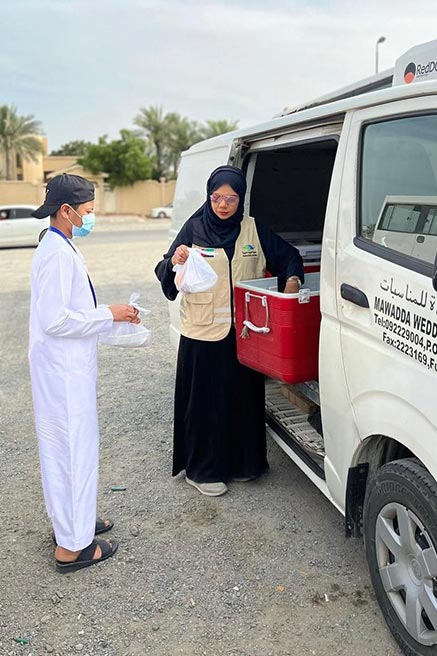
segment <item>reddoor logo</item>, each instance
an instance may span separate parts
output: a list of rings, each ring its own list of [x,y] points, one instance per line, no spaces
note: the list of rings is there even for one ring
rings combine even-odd
[[[409,83],[413,82],[416,76],[416,65],[412,62],[410,62],[405,69],[404,74],[404,79],[405,83],[409,84]]]
[[[422,78],[437,79],[437,60],[431,60],[424,64],[410,62],[405,69],[404,74],[404,82],[408,84],[412,82],[417,78]]]

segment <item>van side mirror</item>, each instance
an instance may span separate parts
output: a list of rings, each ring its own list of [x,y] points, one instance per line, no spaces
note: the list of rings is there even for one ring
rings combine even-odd
[[[434,290],[436,290],[437,292],[437,252],[436,255],[433,267],[432,278],[432,283]]]

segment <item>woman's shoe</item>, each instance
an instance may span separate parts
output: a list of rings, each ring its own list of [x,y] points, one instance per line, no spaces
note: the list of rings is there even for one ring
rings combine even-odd
[[[221,482],[209,483],[199,483],[192,480],[187,477],[185,477],[186,482],[190,485],[194,487],[202,494],[208,496],[220,496],[224,494],[229,490],[225,483]]]

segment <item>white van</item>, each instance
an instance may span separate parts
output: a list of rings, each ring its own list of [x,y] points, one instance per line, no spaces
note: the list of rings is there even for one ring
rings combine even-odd
[[[422,244],[436,233],[437,185],[437,41],[408,50],[398,61],[393,72],[308,105],[284,111],[282,115],[250,129],[243,129],[194,145],[182,157],[175,195],[171,239],[204,199],[206,181],[213,168],[229,163],[245,170],[247,181],[246,213],[265,223],[302,250],[306,262],[320,262],[320,324],[318,379],[297,384],[296,390],[321,408],[321,425],[317,431],[289,400],[289,415],[298,417],[298,424],[283,419],[287,412],[275,412],[278,382],[267,379],[267,431],[345,517],[347,535],[363,535],[373,586],[386,621],[403,650],[410,655],[437,655],[437,282],[435,237],[428,248]],[[177,303],[170,303],[171,339],[175,345],[180,331]]]

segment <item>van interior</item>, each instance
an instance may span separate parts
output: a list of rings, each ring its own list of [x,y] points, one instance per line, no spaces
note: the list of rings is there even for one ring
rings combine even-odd
[[[325,140],[251,154],[247,163],[248,168],[252,173],[250,182],[250,198],[249,213],[260,221],[268,225],[285,239],[300,249],[304,260],[320,258],[320,252],[328,194],[338,141],[331,139]],[[306,255],[310,250],[311,256]]]
[[[276,149],[249,152],[244,163],[248,184],[247,209],[249,214],[269,226],[284,239],[298,248],[302,254],[306,272],[320,272],[320,257],[327,201],[338,141],[332,137],[304,143],[284,146]],[[283,441],[299,455],[318,476],[324,478],[323,462],[324,448],[317,380],[303,381],[290,385],[266,376],[266,422]]]

